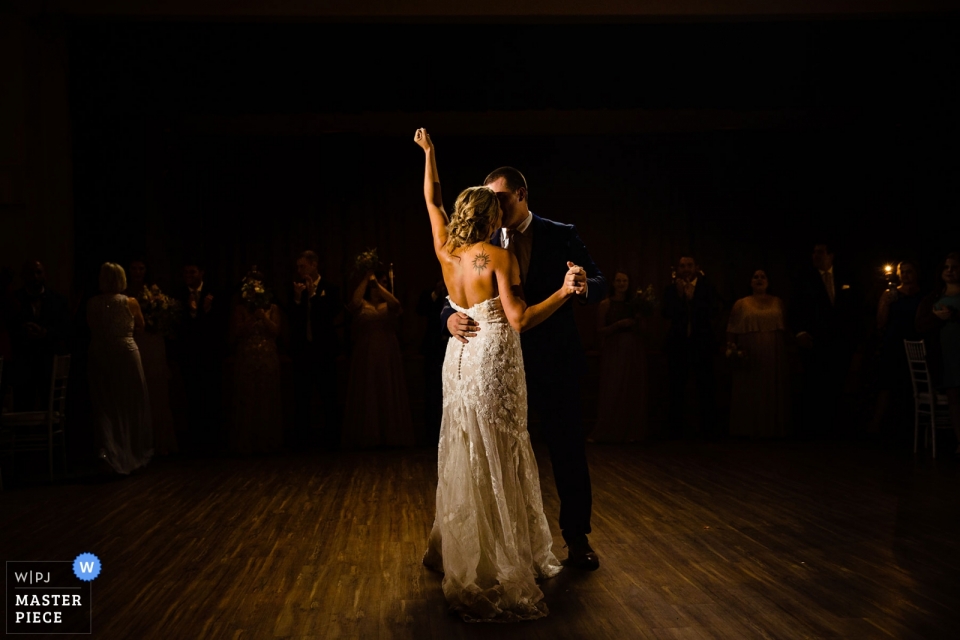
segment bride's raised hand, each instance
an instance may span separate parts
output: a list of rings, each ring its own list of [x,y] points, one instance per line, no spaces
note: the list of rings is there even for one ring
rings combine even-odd
[[[419,128],[415,133],[414,140],[418,145],[426,151],[434,147],[429,134],[425,128]]]

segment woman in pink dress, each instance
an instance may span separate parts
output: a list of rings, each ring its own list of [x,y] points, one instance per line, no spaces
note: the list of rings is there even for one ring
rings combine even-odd
[[[636,441],[643,438],[646,427],[646,363],[640,330],[642,321],[635,302],[636,292],[632,289],[629,275],[618,271],[614,277],[611,295],[600,303],[598,310],[598,333],[601,339],[600,375],[596,426],[590,434],[589,441],[612,443]]]
[[[352,348],[342,441],[344,448],[360,448],[413,446],[414,437],[400,349],[393,321],[403,312],[400,303],[387,287],[386,273],[375,273],[371,271],[366,273],[353,292],[348,308],[352,315]]]
[[[784,308],[780,299],[767,293],[768,281],[766,272],[761,269],[754,272],[751,281],[753,295],[737,300],[731,312],[727,330],[727,355],[733,364],[732,393],[730,415],[730,434],[735,436],[782,437],[787,436],[787,409],[788,371],[784,347]]]

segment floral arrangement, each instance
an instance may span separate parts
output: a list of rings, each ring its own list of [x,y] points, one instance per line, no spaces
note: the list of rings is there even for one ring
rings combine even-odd
[[[266,289],[260,279],[249,276],[243,277],[241,288],[241,297],[243,302],[251,312],[259,309],[270,309],[272,295]]]
[[[645,289],[638,289],[635,295],[630,301],[630,305],[634,313],[645,317],[650,317],[659,307],[659,302],[653,285],[649,284]]]
[[[143,313],[146,329],[170,337],[178,323],[181,305],[178,301],[163,293],[158,286],[156,284],[149,286],[144,286],[137,299]]]
[[[361,253],[356,257],[354,267],[356,273],[362,275],[370,271],[376,270],[379,266],[380,262],[376,248],[372,248]]]

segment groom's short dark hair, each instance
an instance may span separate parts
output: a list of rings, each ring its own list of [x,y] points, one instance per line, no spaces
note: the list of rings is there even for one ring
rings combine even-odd
[[[526,180],[522,173],[518,170],[512,167],[500,167],[492,172],[485,178],[484,185],[488,185],[502,178],[506,181],[506,186],[515,193],[521,187],[529,191]]]

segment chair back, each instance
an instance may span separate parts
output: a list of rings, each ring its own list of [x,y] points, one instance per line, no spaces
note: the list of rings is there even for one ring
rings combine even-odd
[[[925,344],[923,340],[916,341],[904,340],[904,344],[915,398],[922,394],[930,394],[933,401],[935,402],[936,396],[936,392],[933,386],[926,359],[926,355]]]
[[[53,368],[51,377],[50,398],[49,406],[51,411],[58,413],[62,420],[65,416],[67,391],[71,358],[69,354],[67,355],[58,355],[54,356]]]

